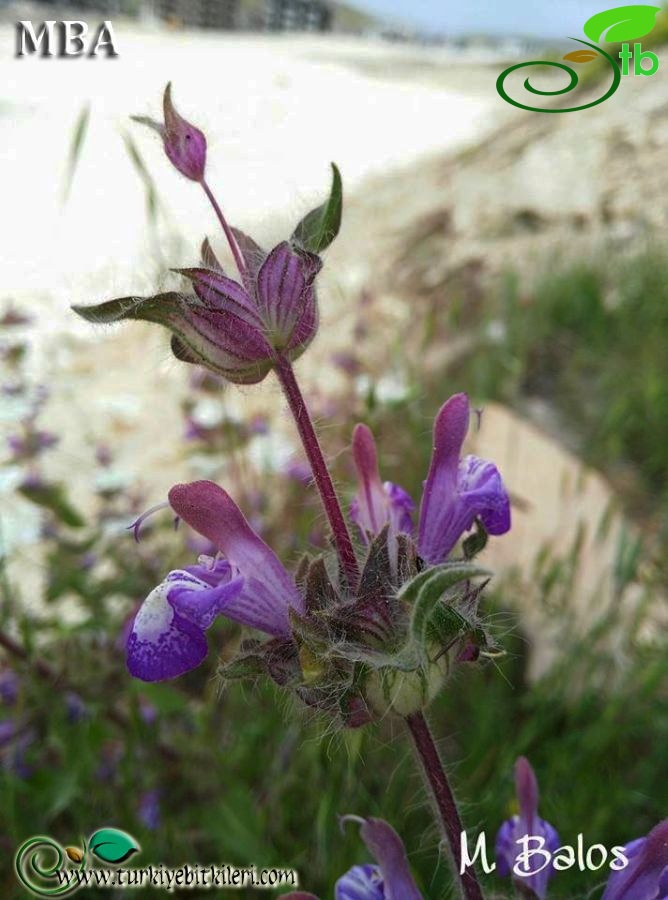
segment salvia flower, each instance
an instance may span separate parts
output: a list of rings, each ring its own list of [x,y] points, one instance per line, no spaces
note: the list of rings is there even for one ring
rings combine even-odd
[[[204,179],[207,145],[205,135],[176,111],[171,96],[171,83],[164,88],[163,107],[164,122],[160,123],[146,117],[134,116],[134,120],[149,126],[160,134],[167,157],[179,172],[191,180],[200,182]]]
[[[396,831],[384,820],[373,818],[363,819],[356,816],[345,816],[341,822],[353,821],[360,824],[360,833],[368,850],[375,860],[375,864],[367,864],[354,866],[337,881],[335,887],[335,900],[422,900],[422,895],[416,885],[410,870],[404,845]],[[316,895],[300,892],[283,895],[283,900],[317,900]]]
[[[630,862],[625,868],[611,873],[602,900],[666,900],[668,896],[668,818],[657,825],[647,836],[631,842],[624,848],[625,856]]]
[[[470,409],[468,397],[464,394],[455,394],[443,405],[435,419],[433,454],[421,502],[417,546],[421,559],[431,565],[438,565],[446,559],[461,536],[479,520],[489,534],[500,535],[509,531],[511,523],[509,498],[497,467],[492,463],[471,455],[461,457],[462,447],[469,427]],[[389,482],[381,483],[373,434],[366,426],[357,425],[353,438],[353,453],[359,481],[359,489],[351,508],[351,516],[364,535],[377,535],[386,524],[390,524],[390,532],[411,534],[413,528],[411,516],[413,505],[407,493],[400,487]]]
[[[525,757],[518,757],[515,766],[515,782],[519,813],[503,823],[497,834],[496,843],[496,852],[497,874],[502,877],[511,876],[518,887],[530,889],[539,900],[546,898],[548,881],[554,873],[551,863],[535,874],[531,862],[521,855],[535,849],[545,849],[554,854],[560,845],[560,839],[552,825],[538,816],[538,783],[533,769]],[[543,841],[544,845],[539,846],[535,841]]]
[[[290,631],[288,611],[291,606],[299,612],[303,607],[294,583],[273,552],[251,528],[240,510],[224,490],[211,482],[201,481],[186,485],[177,485],[170,491],[169,502],[177,515],[218,548],[221,557],[200,557],[197,564],[169,573],[164,581],[151,592],[136,614],[127,643],[127,660],[130,673],[145,681],[156,681],[175,677],[199,665],[207,655],[206,631],[219,614],[273,636],[288,635]]]
[[[423,707],[433,698],[453,662],[470,659],[469,648],[487,648],[487,637],[475,615],[480,589],[471,586],[469,580],[484,572],[466,560],[419,572],[416,549],[407,535],[397,534],[394,564],[390,559],[389,524],[370,542],[359,582],[354,592],[324,557],[302,559],[294,579],[253,529],[226,491],[208,480],[172,487],[168,502],[174,513],[217,549],[216,557],[201,557],[196,564],[172,572],[149,594],[134,618],[127,642],[128,669],[137,678],[152,682],[175,677],[201,664],[207,653],[206,631],[220,614],[261,634],[242,641],[238,655],[219,669],[222,679],[230,680],[264,675],[297,695],[307,705],[334,717],[347,727],[358,727],[391,711],[405,716]]]

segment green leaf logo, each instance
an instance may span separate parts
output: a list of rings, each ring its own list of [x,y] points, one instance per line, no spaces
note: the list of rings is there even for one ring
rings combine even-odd
[[[138,852],[140,847],[130,835],[122,831],[111,828],[97,830],[89,839],[89,849],[97,858],[105,862],[116,864],[122,863],[134,853]]]
[[[662,8],[646,5],[630,5],[607,10],[594,15],[584,24],[584,32],[589,39],[595,42],[626,42],[635,40],[649,34],[654,28],[656,15]]]

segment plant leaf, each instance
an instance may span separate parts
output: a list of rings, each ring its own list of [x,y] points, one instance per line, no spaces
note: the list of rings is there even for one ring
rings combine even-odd
[[[83,148],[90,118],[90,103],[86,103],[83,107],[76,121],[72,134],[72,138],[69,151],[63,195],[64,202],[68,199],[74,177]]]
[[[475,524],[475,532],[465,539],[462,546],[464,557],[467,560],[471,560],[477,555],[484,550],[488,542],[488,533],[484,525],[480,519],[476,517]]]
[[[341,175],[336,165],[331,163],[333,175],[329,198],[325,203],[308,213],[300,222],[293,233],[291,241],[310,252],[317,254],[327,248],[337,236],[341,226],[343,195]]]
[[[89,848],[94,855],[102,861],[117,864],[124,862],[134,853],[138,852],[140,847],[130,835],[122,831],[111,828],[97,830],[89,839]]]
[[[73,528],[79,528],[85,526],[85,521],[81,514],[70,503],[63,485],[56,483],[41,483],[28,481],[17,489],[21,494],[33,503],[48,510],[54,514],[61,523]]]
[[[76,305],[72,306],[73,311],[86,320],[96,324],[110,324],[128,319],[135,319],[163,323],[170,313],[179,307],[180,296],[172,291],[147,298],[135,297],[126,297],[114,299],[93,305]]]
[[[422,583],[413,607],[410,629],[412,638],[424,656],[428,640],[428,627],[434,612],[440,603],[445,592],[459,583],[470,578],[487,574],[486,570],[468,563],[460,563],[445,570],[433,571],[430,577]],[[461,627],[460,619],[465,622],[462,617],[455,613],[454,620],[457,627]]]
[[[567,54],[563,58],[563,60],[578,63],[587,63],[596,59],[599,54],[592,50],[584,50],[577,50]]]
[[[449,577],[453,577],[452,585],[459,581],[479,575],[491,575],[490,572],[468,562],[459,560],[454,560],[425,570],[404,585],[398,595],[399,599],[409,602],[415,602],[423,586],[437,574],[441,576],[446,583]],[[447,588],[443,587],[442,594]]]
[[[584,33],[591,40],[598,43],[602,41],[609,42],[623,42],[635,40],[648,34],[654,29],[656,16],[661,7],[646,5],[629,5],[606,10],[594,15],[584,24]]]

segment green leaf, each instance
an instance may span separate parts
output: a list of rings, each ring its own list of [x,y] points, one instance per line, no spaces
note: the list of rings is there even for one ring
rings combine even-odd
[[[72,306],[73,311],[87,321],[97,324],[110,324],[124,320],[132,319],[163,323],[171,313],[178,309],[180,301],[179,295],[174,292],[169,292],[146,298],[136,297],[126,297],[114,299],[93,305],[76,305]]]
[[[609,43],[633,41],[650,33],[655,26],[655,18],[661,7],[646,5],[628,5],[607,10],[594,15],[584,24],[584,33],[591,40],[598,43],[604,41]]]
[[[138,148],[132,137],[127,133],[123,133],[122,137],[127,151],[131,161],[136,170],[138,175],[144,185],[147,217],[151,224],[155,224],[160,206],[160,202],[158,194],[154,181]],[[143,120],[145,124],[151,124],[150,121]],[[136,121],[142,121],[141,117],[137,117]]]
[[[427,568],[403,586],[398,595],[399,599],[409,602],[415,602],[423,586],[436,575],[442,575],[445,581],[450,577],[454,578],[452,585],[466,578],[471,578],[480,575],[492,575],[489,571],[485,570],[466,561],[456,560],[433,567]]]
[[[85,526],[85,520],[77,510],[71,505],[62,485],[53,483],[33,483],[29,482],[19,487],[19,492],[30,501],[49,510],[64,524],[74,529]]]
[[[68,199],[77,166],[80,158],[88,128],[90,117],[90,104],[86,103],[83,107],[77,119],[73,130],[68,159],[63,196],[64,202]]]
[[[122,831],[111,828],[97,830],[89,840],[89,848],[94,855],[102,861],[117,864],[124,862],[133,854],[139,851],[140,847],[130,835]]]
[[[465,539],[462,546],[464,556],[466,560],[471,560],[483,550],[487,544],[488,540],[488,533],[484,525],[480,519],[475,519],[475,532]]]
[[[468,563],[463,562],[450,567],[444,570],[441,566],[436,570],[429,570],[432,576],[423,581],[413,607],[410,628],[412,638],[424,656],[428,640],[428,627],[435,611],[441,603],[444,593],[459,583],[474,577],[489,574],[486,570]]]
[[[297,226],[291,239],[294,243],[313,253],[318,254],[328,247],[337,236],[341,225],[343,197],[342,180],[339,170],[336,165],[332,163],[333,178],[328,200],[323,204],[310,212]]]

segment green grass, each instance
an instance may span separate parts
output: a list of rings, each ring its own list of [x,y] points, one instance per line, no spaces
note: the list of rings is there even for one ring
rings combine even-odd
[[[520,284],[516,277],[508,273],[500,290],[489,301],[477,321],[477,348],[456,366],[451,376],[465,384],[479,399],[492,398],[523,406],[528,398],[537,397],[547,402],[556,415],[560,431],[585,459],[617,481],[633,510],[649,515],[665,510],[668,497],[665,477],[668,460],[668,258],[657,248],[611,260],[576,262],[538,276],[530,286]],[[449,323],[456,324],[463,312],[455,297],[449,311]]]

